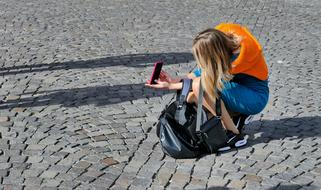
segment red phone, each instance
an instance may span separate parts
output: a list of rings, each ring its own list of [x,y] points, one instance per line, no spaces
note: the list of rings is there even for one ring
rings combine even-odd
[[[153,72],[150,79],[149,84],[156,84],[155,80],[159,79],[160,74],[162,69],[163,63],[162,61],[159,61],[155,63]]]

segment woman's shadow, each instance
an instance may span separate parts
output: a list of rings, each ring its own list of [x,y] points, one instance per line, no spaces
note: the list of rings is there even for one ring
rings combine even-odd
[[[280,185],[271,187],[265,190],[295,190],[302,189],[302,186],[300,185],[294,184],[292,185]],[[212,186],[214,187],[209,187],[205,189],[208,190],[231,190],[235,188],[232,188],[216,186]],[[312,185],[307,188],[313,190],[317,190],[320,188]],[[193,189],[196,190],[202,190],[200,189]]]
[[[321,141],[316,139],[321,138],[321,116],[311,116],[309,117],[291,117],[279,119],[271,120],[260,120],[254,121],[249,124],[245,127],[244,133],[248,135],[248,144],[244,148],[258,144],[263,143],[268,143],[272,141],[278,141],[280,148],[280,150],[287,148],[292,148],[297,149],[302,146],[306,146],[303,141],[309,141],[309,146],[316,146]]]
[[[157,91],[145,88],[143,83],[139,84],[121,84],[86,87],[81,88],[77,87],[70,89],[49,90],[40,92],[33,94],[23,93],[23,98],[4,100],[0,103],[0,109],[9,109],[19,107],[27,107],[53,105],[59,105],[67,107],[75,107],[83,105],[93,104],[97,106],[101,106],[129,101],[156,96],[161,97],[169,91]],[[187,63],[194,60],[191,53],[183,52],[172,52],[168,53],[134,54],[108,57],[92,60],[71,61],[67,62],[57,63],[25,65],[6,67],[0,68],[0,75],[8,75],[49,71],[77,69],[85,69],[109,67],[122,65],[128,67],[141,67],[152,66],[154,61],[162,59],[168,64],[172,64]],[[267,120],[255,121],[245,128],[245,133],[249,135],[248,144],[246,147],[261,143],[267,143],[273,140],[281,140],[286,138],[290,141],[296,142],[297,146],[301,146],[300,142],[304,139],[309,138],[313,139],[321,136],[321,120],[320,116],[293,118],[291,117],[278,120]]]
[[[62,62],[42,63],[36,63],[32,64],[20,65],[5,67],[0,67],[0,76],[21,74],[28,73],[32,73],[48,71],[68,70],[77,69],[82,69],[103,68],[117,66],[121,66],[141,68],[149,66],[153,66],[153,63],[160,60],[165,61],[166,65],[171,64],[187,63],[194,60],[193,55],[187,52],[168,52],[166,53],[159,53],[137,54],[130,54],[126,55],[112,56],[101,58],[89,60],[79,60]]]
[[[144,87],[144,83],[139,83],[137,84],[109,85],[87,87],[67,89],[50,90],[42,91],[38,91],[35,93],[24,93],[20,95],[17,99],[11,99],[0,101],[0,110],[6,109],[21,108],[43,106],[55,105],[59,105],[62,107],[77,107],[85,105],[106,106],[104,105],[116,104],[128,101],[138,100],[144,98],[161,97],[166,94],[170,93],[170,91],[159,91]]]
[[[127,101],[131,101],[144,98],[159,97],[170,92],[168,91],[158,91],[145,88],[143,83],[138,83],[134,84],[119,84],[95,86],[81,87],[75,86],[75,88],[39,91],[30,93],[26,92],[17,95],[17,98],[5,98],[0,101],[0,110],[5,109],[10,109],[20,107],[32,107],[39,106],[60,105],[66,107],[76,107],[84,105],[94,104],[96,106],[102,106],[111,104],[115,104]],[[167,65],[173,64],[188,63],[194,59],[192,54],[187,52],[169,52],[167,53],[130,54],[126,55],[114,56],[90,60],[66,61],[68,62],[40,63],[4,67],[0,68],[0,75],[14,75],[34,73],[49,71],[53,72],[61,70],[67,70],[80,69],[89,70],[93,68],[103,68],[116,66],[120,66],[140,68],[153,66],[155,61],[162,60]]]

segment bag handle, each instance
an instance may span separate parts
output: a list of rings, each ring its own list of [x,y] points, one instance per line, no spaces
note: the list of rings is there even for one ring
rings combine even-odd
[[[186,103],[185,103],[189,92],[191,88],[192,82],[192,80],[190,79],[184,79],[182,80],[183,84],[182,90],[177,92],[177,99],[178,103],[176,112],[175,113],[175,118],[177,122],[181,125],[183,125],[187,122],[186,117],[184,117],[186,109]]]
[[[178,109],[182,108],[183,105],[187,98],[187,97],[192,85],[192,80],[190,79],[182,79],[182,89],[180,93],[178,93],[179,95],[177,96],[178,100]]]

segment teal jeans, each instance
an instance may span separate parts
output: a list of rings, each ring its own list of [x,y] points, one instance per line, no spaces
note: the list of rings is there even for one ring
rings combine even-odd
[[[227,109],[231,111],[240,113],[248,115],[253,115],[258,113],[262,111],[265,107],[268,101],[269,97],[269,93],[268,82],[267,80],[263,81],[251,76],[243,74],[236,74],[232,80],[228,82],[224,82],[224,87],[221,93],[221,97]]]
[[[269,95],[268,80],[263,81],[251,76],[244,74],[236,74],[232,80],[227,82],[222,82],[224,83],[224,87],[221,93],[221,97],[226,107],[229,111],[236,112],[248,115],[253,115],[258,113],[262,111],[265,107],[268,101]],[[201,75],[201,69],[196,69],[194,72],[195,76],[198,77]]]

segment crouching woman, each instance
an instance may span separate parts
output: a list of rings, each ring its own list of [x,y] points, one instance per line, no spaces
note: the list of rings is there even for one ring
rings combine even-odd
[[[222,116],[221,118],[223,125],[229,133],[230,142],[227,146],[234,147],[236,142],[240,141],[244,141],[244,137],[238,127],[233,121],[229,113],[233,112],[240,113],[244,115],[253,115],[262,111],[267,104],[269,95],[268,80],[268,69],[262,52],[262,48],[254,36],[250,33],[248,29],[238,24],[223,23],[212,29],[207,29],[201,32],[194,38],[192,50],[197,63],[198,68],[193,72],[188,74],[187,77],[193,79],[193,90],[188,97],[188,103],[197,102],[200,81],[204,89],[204,95],[203,106],[213,115],[215,115],[215,101],[220,95],[222,110]],[[168,75],[166,72],[162,71],[160,78],[155,85],[146,84],[147,87],[162,89],[177,90],[183,88],[179,78],[174,78]],[[245,146],[246,142],[241,144]]]

